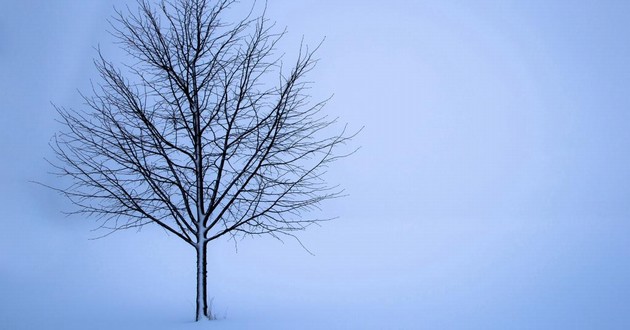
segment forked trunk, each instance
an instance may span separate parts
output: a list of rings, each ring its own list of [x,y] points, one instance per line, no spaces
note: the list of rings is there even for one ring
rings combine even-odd
[[[204,318],[211,318],[209,312],[208,308],[207,289],[207,252],[207,244],[199,243],[196,249],[197,257],[197,284],[196,307],[196,322]]]

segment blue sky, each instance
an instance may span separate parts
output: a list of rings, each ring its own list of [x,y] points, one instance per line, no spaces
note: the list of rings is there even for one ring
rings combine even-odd
[[[234,320],[284,319],[286,310],[298,320],[314,320],[322,312],[336,325],[366,326],[365,320],[376,315],[374,327],[389,321],[396,328],[424,328],[623,329],[630,326],[625,308],[630,302],[630,203],[630,93],[626,90],[630,83],[630,1],[286,1],[269,2],[268,16],[290,31],[283,45],[289,58],[303,36],[311,45],[326,37],[319,54],[321,62],[310,78],[316,82],[313,95],[322,98],[335,93],[326,110],[356,128],[366,126],[355,142],[362,150],[331,168],[329,180],[343,184],[350,196],[325,205],[326,212],[340,219],[303,234],[304,241],[317,256],[311,257],[290,240],[283,245],[269,238],[243,241],[237,254],[228,242],[218,243],[213,249],[215,304]],[[88,320],[101,305],[118,306],[121,295],[128,304],[118,310],[143,310],[142,316],[162,311],[174,320],[186,320],[194,283],[188,283],[193,273],[192,252],[157,230],[125,233],[91,242],[93,221],[61,216],[58,211],[68,206],[59,196],[26,182],[47,179],[48,140],[59,127],[51,104],[81,107],[76,89],[86,90],[96,75],[91,62],[98,44],[115,60],[125,60],[105,31],[113,4],[121,8],[127,1],[8,1],[0,14],[0,149],[3,156],[0,171],[0,212],[4,228],[0,234],[0,284],[11,293],[0,298],[0,324],[23,325],[29,298],[40,295],[41,306],[66,304],[80,309]],[[47,288],[14,289],[30,279]],[[59,319],[73,315],[58,307]],[[154,303],[147,305],[143,298],[149,295]]]

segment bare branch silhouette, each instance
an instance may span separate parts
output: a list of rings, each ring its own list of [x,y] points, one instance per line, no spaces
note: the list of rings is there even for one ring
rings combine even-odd
[[[102,228],[113,231],[155,224],[188,243],[196,250],[198,275],[196,318],[211,317],[206,290],[206,250],[209,242],[224,236],[231,238],[253,235],[290,235],[324,219],[305,218],[305,213],[318,207],[321,201],[341,196],[342,190],[325,182],[323,176],[328,164],[348,154],[338,155],[337,149],[354,136],[344,127],[333,134],[337,119],[329,119],[321,111],[327,101],[312,102],[308,94],[311,83],[304,78],[316,66],[315,50],[301,44],[299,54],[288,71],[276,53],[276,46],[286,32],[275,32],[275,27],[263,15],[255,16],[252,12],[238,22],[225,22],[221,19],[234,1],[179,0],[163,1],[156,5],[140,0],[138,11],[118,12],[111,22],[114,36],[134,62],[117,67],[100,53],[95,63],[101,79],[84,98],[86,107],[78,110],[55,107],[66,129],[55,136],[51,144],[58,158],[52,162],[57,174],[73,179],[69,186],[54,188],[69,198],[77,207],[73,212],[97,217],[102,223]]]

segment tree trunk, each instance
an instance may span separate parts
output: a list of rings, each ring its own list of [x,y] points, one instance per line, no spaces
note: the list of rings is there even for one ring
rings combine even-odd
[[[207,289],[207,244],[202,243],[198,243],[197,249],[197,284],[196,307],[196,322],[204,318],[209,318],[208,308]]]

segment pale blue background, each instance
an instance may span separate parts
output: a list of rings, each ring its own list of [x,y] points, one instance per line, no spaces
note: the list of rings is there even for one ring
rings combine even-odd
[[[351,196],[325,205],[326,212],[341,219],[304,233],[303,241],[317,256],[311,257],[290,240],[283,245],[269,238],[241,241],[237,254],[229,241],[211,245],[210,288],[218,314],[228,316],[217,328],[532,329],[630,329],[630,1],[400,1],[280,1],[269,2],[268,16],[290,30],[283,47],[290,59],[303,35],[311,45],[327,37],[319,55],[322,62],[310,78],[318,83],[312,92],[317,98],[335,94],[326,110],[354,128],[366,127],[355,143],[363,149],[330,170],[329,180],[341,183]],[[96,75],[91,62],[99,43],[111,59],[122,60],[105,29],[114,4],[122,8],[126,1],[4,1],[0,7],[0,233],[0,329],[98,328],[189,328],[194,314],[194,254],[185,245],[155,229],[123,233],[92,242],[94,221],[59,215],[67,201],[26,181],[51,179],[44,158],[52,156],[46,143],[59,127],[51,103],[81,107],[76,88],[86,90]]]

